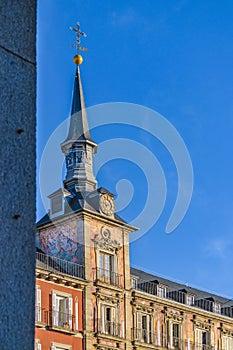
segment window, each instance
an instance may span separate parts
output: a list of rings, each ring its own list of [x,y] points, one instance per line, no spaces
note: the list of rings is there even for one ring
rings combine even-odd
[[[210,349],[211,339],[211,332],[209,331],[205,331],[201,329],[196,329],[195,332],[195,349],[198,350],[206,350]]]
[[[103,277],[103,274],[106,278],[110,279],[112,268],[112,256],[108,254],[103,253],[99,253],[99,263],[100,273]]]
[[[169,320],[167,320],[166,325],[166,334],[167,344],[166,344],[169,348],[176,349],[180,349],[181,345],[182,338],[181,337],[181,324],[179,323],[173,322]]]
[[[72,329],[73,327],[72,323],[73,319],[72,314],[72,299],[71,295],[70,295],[63,293],[53,291],[52,294],[52,326],[56,326],[61,327],[67,329]]]
[[[136,339],[142,342],[147,343],[152,343],[152,316],[148,314],[141,313],[137,313],[136,316]]]
[[[173,332],[172,336],[173,340],[172,338],[172,344],[175,349],[179,349],[180,341],[180,325],[176,323],[173,323],[172,326],[172,334]]]
[[[136,278],[132,278],[131,282],[133,290],[134,289],[138,288],[137,287],[137,279]]]
[[[98,257],[98,278],[100,278],[103,282],[108,283],[114,284],[115,285],[119,285],[119,276],[118,274],[114,272],[114,255],[108,254],[103,252],[99,252]]]
[[[157,295],[162,298],[165,298],[166,296],[166,288],[164,286],[158,285],[157,290]]]
[[[233,350],[233,337],[227,336],[222,336],[222,350]]]
[[[62,211],[63,206],[62,205],[62,201],[63,199],[61,195],[57,196],[55,196],[55,197],[51,199],[51,208],[52,214],[54,214]]]
[[[51,350],[72,350],[72,346],[70,345],[63,344],[52,342],[51,346]]]
[[[221,314],[221,304],[219,303],[214,302],[213,305],[213,312],[219,314]]]
[[[35,309],[35,322],[41,322],[42,320],[41,315],[42,317],[41,302],[41,290],[39,286],[36,286],[36,293],[35,298],[36,302]]]
[[[106,334],[115,336],[119,336],[120,334],[120,326],[118,322],[117,321],[116,312],[116,308],[108,305],[102,305],[101,311],[102,315],[102,316],[100,324],[100,332]]]
[[[186,297],[186,304],[190,306],[193,305],[194,301],[194,296],[192,295],[187,294]]]
[[[41,340],[35,339],[34,348],[36,350],[42,350],[42,349],[40,341]]]

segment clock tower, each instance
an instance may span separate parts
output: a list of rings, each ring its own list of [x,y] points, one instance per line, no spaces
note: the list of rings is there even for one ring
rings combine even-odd
[[[97,182],[93,172],[93,161],[94,155],[97,151],[97,144],[92,140],[89,130],[84,100],[84,95],[81,81],[80,66],[82,59],[81,55],[75,55],[74,60],[76,67],[69,129],[67,137],[61,144],[61,149],[64,154],[66,163],[66,173],[64,181],[64,187],[59,189],[50,195],[50,210],[37,224],[40,249],[45,253],[60,259],[64,259],[83,266],[84,272],[83,276],[86,282],[83,303],[84,349],[113,349],[117,348],[128,349],[133,348],[130,341],[131,331],[127,325],[130,321],[130,293],[131,289],[129,253],[129,234],[137,229],[128,224],[117,215],[114,202],[114,195],[104,188],[97,188]],[[80,35],[79,25],[74,30]]]

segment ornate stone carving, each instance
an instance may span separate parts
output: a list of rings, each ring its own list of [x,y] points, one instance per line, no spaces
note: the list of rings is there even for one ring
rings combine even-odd
[[[168,309],[166,307],[163,312],[164,312],[166,319],[169,319],[173,321],[179,322],[183,322],[184,320],[184,316],[183,312],[178,312],[166,310]]]
[[[201,320],[194,318],[192,319],[194,320],[192,320],[196,328],[197,328],[207,331],[211,331],[211,328],[212,324],[210,320]]]
[[[143,304],[136,301],[134,301],[133,300],[132,305],[134,309],[134,312],[138,312],[138,311],[150,314],[153,314],[155,310],[153,306],[151,304],[149,305]]]
[[[102,237],[98,236],[94,239],[94,242],[96,249],[101,249],[115,254],[116,253],[121,249],[121,245],[116,240],[112,240],[111,238],[111,234],[110,229],[107,228],[103,226],[101,230],[101,236]]]

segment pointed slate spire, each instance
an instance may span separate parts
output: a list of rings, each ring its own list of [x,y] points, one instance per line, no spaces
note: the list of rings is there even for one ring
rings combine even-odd
[[[82,192],[90,192],[96,189],[97,182],[93,173],[93,156],[97,149],[97,144],[92,140],[89,129],[87,119],[83,90],[82,86],[79,66],[80,62],[80,55],[77,55],[79,60],[74,60],[77,65],[73,92],[71,112],[70,122],[68,135],[65,141],[61,145],[62,152],[65,154],[66,160],[66,176],[64,182],[64,187],[73,193]]]
[[[69,130],[67,138],[65,142],[69,141],[82,140],[88,140],[92,142],[93,142],[90,134],[87,120],[85,104],[83,91],[81,79],[79,66],[77,66],[74,84],[71,112],[71,117]]]

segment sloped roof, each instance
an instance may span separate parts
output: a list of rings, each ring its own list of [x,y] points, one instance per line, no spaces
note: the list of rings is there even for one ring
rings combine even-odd
[[[162,277],[150,274],[141,270],[131,267],[131,275],[137,277],[142,280],[148,282],[154,283],[158,282],[163,285],[167,286],[170,289],[176,291],[181,291],[185,290],[186,292],[194,295],[198,299],[204,299],[213,301],[218,302],[222,304],[226,307],[233,306],[233,301],[226,298],[213,293],[212,293],[188,286],[186,284],[182,284],[171,280],[166,279]]]

